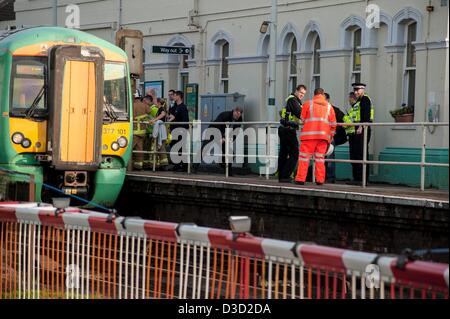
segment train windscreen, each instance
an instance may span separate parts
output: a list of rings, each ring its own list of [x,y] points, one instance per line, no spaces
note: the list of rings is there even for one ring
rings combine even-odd
[[[104,80],[104,103],[105,101],[104,111],[105,117],[116,120],[129,120],[129,109],[127,96],[128,87],[127,78],[126,65],[122,63],[105,63]]]
[[[47,106],[46,99],[46,66],[45,61],[37,58],[16,58],[13,63],[12,74],[12,98],[11,111],[13,115],[22,116],[30,116],[30,117],[46,115],[46,110]]]

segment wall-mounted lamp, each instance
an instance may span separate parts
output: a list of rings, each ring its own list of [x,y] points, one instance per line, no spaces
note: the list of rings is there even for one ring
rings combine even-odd
[[[244,234],[250,232],[251,226],[251,221],[250,217],[246,216],[230,216],[229,219],[230,228],[234,234]]]

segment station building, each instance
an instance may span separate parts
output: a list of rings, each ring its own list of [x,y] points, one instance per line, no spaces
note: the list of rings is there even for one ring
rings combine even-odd
[[[375,122],[390,123],[394,121],[389,111],[400,108],[403,104],[414,107],[413,122],[449,121],[449,17],[447,0],[313,0],[278,0],[276,72],[276,105],[279,110],[296,84],[304,84],[309,88],[308,99],[315,87],[323,87],[331,95],[332,103],[345,111],[348,107],[347,95],[351,91],[351,82],[362,81],[368,85],[367,92],[375,104]],[[270,20],[271,0],[166,0],[58,0],[58,25],[65,26],[67,16],[66,9],[68,4],[77,4],[80,9],[80,29],[114,42],[116,32],[120,27],[140,30],[144,33],[145,74],[140,81],[163,81],[165,97],[169,88],[185,90],[188,83],[198,84],[198,94],[236,92],[245,95],[245,121],[265,121],[267,117],[267,103],[269,91],[269,60],[271,33],[260,33],[261,23]],[[370,148],[371,158],[378,160],[401,161],[420,161],[422,130],[419,126],[375,127]],[[15,26],[51,24],[53,17],[52,0],[15,0]],[[408,167],[378,166],[373,169],[374,180],[418,186],[420,167]],[[427,130],[427,161],[448,163],[448,126]],[[448,168],[427,168],[427,186],[448,189]],[[191,55],[170,55],[153,53],[152,46],[185,46],[193,49]],[[367,27],[368,5],[375,5],[380,9],[379,25]],[[338,149],[337,158],[346,158],[348,150],[345,146]],[[345,164],[338,174],[343,178],[351,172]],[[202,113],[202,106],[199,102],[198,113]]]

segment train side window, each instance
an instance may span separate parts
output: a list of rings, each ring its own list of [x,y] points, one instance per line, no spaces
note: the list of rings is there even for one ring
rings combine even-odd
[[[105,118],[112,120],[123,120],[128,121],[129,119],[128,90],[127,74],[126,65],[123,63],[109,63],[105,63],[104,78],[104,112]]]
[[[29,115],[31,117],[41,117],[47,115],[47,92],[46,87],[47,67],[44,60],[37,58],[14,58],[12,69],[11,92],[11,112],[12,116],[17,116],[21,117]]]

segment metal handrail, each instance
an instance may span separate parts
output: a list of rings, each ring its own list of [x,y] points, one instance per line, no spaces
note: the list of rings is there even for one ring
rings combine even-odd
[[[423,125],[428,126],[449,126],[449,122],[393,122],[377,123],[367,122],[365,123],[336,123],[337,126],[344,126],[342,127],[351,126],[421,126]],[[196,121],[191,121],[189,122],[165,122],[165,124],[186,125],[228,125],[260,125],[281,126],[280,122],[264,121],[259,121],[237,122],[218,122]],[[141,121],[135,120],[132,122],[136,123],[151,124],[151,121]],[[301,121],[300,126],[304,125]]]
[[[363,127],[364,148],[363,153],[363,160],[351,160],[325,159],[326,162],[337,163],[354,163],[363,165],[363,176],[362,187],[367,188],[367,165],[373,164],[384,165],[417,166],[421,166],[421,175],[420,190],[425,191],[425,167],[449,167],[449,164],[441,163],[430,163],[426,162],[426,131],[427,127],[448,127],[450,122],[414,122],[398,123],[394,123],[337,123],[337,126],[343,127],[356,126]],[[375,161],[370,161],[367,157],[367,148],[368,132],[367,128],[372,127],[409,127],[413,126],[422,128],[421,161],[417,162]],[[193,126],[208,125],[226,125],[226,129],[236,125],[243,126],[264,125],[267,129],[274,128],[281,126],[279,122],[260,121],[246,122],[211,122],[194,121],[190,122],[166,122],[166,124],[189,125],[189,142],[191,139]],[[247,158],[256,157],[267,159],[272,158],[278,158],[278,156],[264,155],[255,155],[235,154],[234,156]],[[190,151],[190,143],[188,143],[189,151],[180,155],[188,155],[188,174],[191,174],[191,162],[190,157],[197,154]],[[133,151],[133,153],[141,153],[150,154],[155,157],[158,154],[173,154],[170,152],[159,152],[155,151]],[[225,147],[225,164],[228,164],[228,147]],[[229,178],[228,165],[225,165],[225,177]],[[153,164],[153,171],[156,171],[156,161],[154,157]],[[148,124],[152,124],[147,121],[133,121]],[[270,147],[270,139],[267,139],[268,147]],[[268,180],[270,175],[267,171],[266,177]],[[313,171],[315,168],[315,161],[313,161]],[[315,177],[313,173],[313,182],[315,181]],[[303,126],[302,122],[299,127]],[[228,138],[226,142],[228,145]]]

